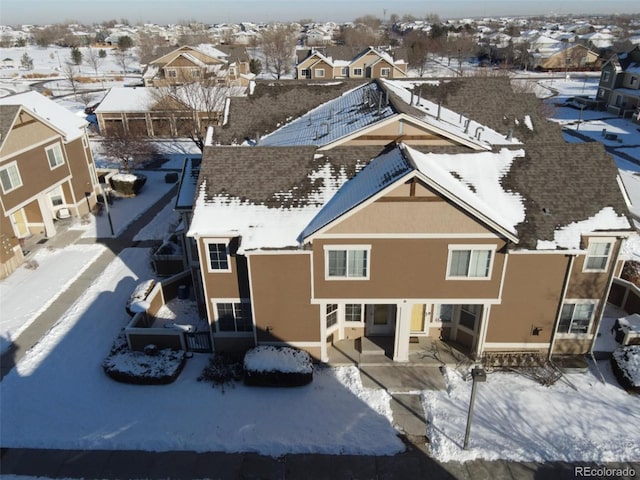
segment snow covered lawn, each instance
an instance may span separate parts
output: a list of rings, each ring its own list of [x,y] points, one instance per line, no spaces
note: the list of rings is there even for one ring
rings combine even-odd
[[[383,391],[363,389],[357,368],[317,370],[312,384],[294,390],[256,389],[239,384],[223,391],[197,379],[208,361],[208,354],[195,354],[175,382],[164,386],[124,385],[109,379],[102,370],[102,364],[116,336],[129,320],[123,305],[137,283],[151,277],[146,249],[125,249],[109,266],[104,273],[66,313],[46,337],[2,380],[0,426],[2,447],[169,450],[220,451],[232,452],[251,451],[277,456],[287,453],[395,454],[404,448],[391,424],[390,396]]]
[[[0,352],[4,352],[11,344],[12,340],[18,337],[22,331],[28,327],[38,315],[42,312],[79,276],[91,265],[92,261],[104,251],[104,247],[100,245],[73,245],[63,249],[42,248],[31,258],[39,265],[34,269],[30,269],[23,265],[6,279],[0,280]]]
[[[432,454],[440,461],[466,461],[480,458],[489,460],[502,459],[517,461],[589,461],[600,462],[640,460],[640,413],[638,396],[628,394],[618,386],[607,360],[597,363],[608,383],[603,384],[593,370],[586,374],[565,376],[578,389],[576,390],[561,380],[552,387],[545,387],[520,375],[509,373],[488,373],[486,383],[478,383],[469,450],[462,450],[464,438],[471,386],[471,381],[465,382],[457,371],[448,370],[446,376],[448,387],[446,392],[424,391],[423,403],[428,420],[427,435],[431,441]]]

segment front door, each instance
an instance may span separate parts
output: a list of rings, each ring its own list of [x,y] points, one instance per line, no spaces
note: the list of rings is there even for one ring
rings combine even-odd
[[[27,225],[27,221],[24,209],[20,209],[10,215],[10,219],[12,224],[13,224],[15,233],[18,238],[23,238],[29,236],[29,231]]]
[[[365,328],[365,335],[370,336],[389,336],[394,334],[395,330],[396,305],[390,304],[378,304],[374,305],[366,305],[365,308],[366,321]]]
[[[460,344],[470,349],[473,349],[482,313],[482,305],[460,305],[459,309],[459,313],[454,323],[455,335],[455,341]]]

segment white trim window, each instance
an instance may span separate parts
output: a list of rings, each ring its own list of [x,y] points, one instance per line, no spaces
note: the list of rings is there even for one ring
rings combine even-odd
[[[613,241],[609,239],[606,240],[602,239],[595,240],[593,239],[589,241],[588,248],[583,267],[583,272],[602,272],[607,270],[612,249]]]
[[[22,186],[23,185],[17,164],[15,161],[0,169],[0,183],[2,187],[3,193],[8,193]]]
[[[381,68],[380,73],[381,77],[389,77],[390,75],[390,68]]]
[[[341,67],[341,76],[346,77],[348,77],[349,73],[349,68],[347,67]]]
[[[45,149],[45,150],[49,165],[50,169],[52,170],[61,166],[64,164],[64,159],[61,148],[59,143],[57,143]]]
[[[168,78],[177,78],[177,71],[174,69],[167,69],[166,73]]]
[[[453,321],[454,313],[454,305],[450,304],[436,304],[434,311],[434,318],[433,323],[445,323],[449,324]]]
[[[574,300],[563,304],[558,329],[558,334],[578,334],[583,335],[589,333],[592,320],[593,320],[597,300]]]
[[[371,247],[368,245],[353,245],[343,246],[333,245],[329,246],[325,245],[325,279],[330,280],[336,279],[365,280],[369,280],[370,262],[370,251]]]
[[[495,246],[478,246],[456,245],[450,245],[448,258],[446,279],[486,280],[490,279],[491,275],[495,250]]]
[[[318,78],[324,78],[325,74],[325,69],[323,68],[316,68],[315,71],[315,77]]]
[[[214,302],[215,308],[216,328],[216,332],[221,333],[244,333],[253,331],[253,323],[250,300],[246,299],[218,302]]]
[[[603,71],[602,74],[601,78],[601,82],[608,82],[610,78],[610,72],[608,71]]]
[[[304,69],[301,69],[300,72],[301,78],[310,78],[311,76],[311,70],[308,68]]]
[[[354,68],[353,71],[353,76],[360,77],[363,75],[363,69],[361,68]]]
[[[219,240],[209,240],[205,241],[205,244],[208,272],[231,272],[231,265],[229,251],[229,244],[227,240],[217,239]]]
[[[327,304],[326,306],[325,315],[326,327],[329,328],[337,325],[338,321],[338,304]]]
[[[360,323],[364,323],[364,309],[362,304],[345,304],[345,313],[344,311],[345,318],[345,322]]]
[[[48,192],[52,207],[57,207],[63,205],[65,202],[62,186],[59,186]]]

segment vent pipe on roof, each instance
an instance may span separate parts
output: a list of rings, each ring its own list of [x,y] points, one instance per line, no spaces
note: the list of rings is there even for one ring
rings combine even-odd
[[[379,115],[381,114],[382,102],[382,95],[379,95],[378,98],[378,103],[377,114]]]
[[[328,122],[324,122],[320,125],[326,127],[326,130],[323,136],[328,136],[330,132],[330,124]]]
[[[440,120],[441,112],[441,100],[438,104],[437,115],[437,119]]]
[[[310,127],[312,124],[312,117],[313,116],[309,115],[308,124]]]
[[[512,141],[513,137],[513,129],[509,129],[508,134],[507,132],[506,140],[508,141]]]
[[[388,90],[385,90],[385,106],[388,106],[389,104],[389,94]]]
[[[419,105],[421,97],[422,87],[421,85],[418,90],[418,94],[416,100],[416,105]]]
[[[478,140],[480,140],[481,134],[484,130],[484,127],[480,126],[476,128],[475,137]]]
[[[467,134],[469,133],[470,118],[465,120],[464,129],[464,133]]]
[[[414,97],[414,93],[412,89],[411,94],[410,105],[413,105]]]

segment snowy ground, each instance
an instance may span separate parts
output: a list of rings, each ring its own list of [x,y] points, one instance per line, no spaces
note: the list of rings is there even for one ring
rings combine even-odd
[[[466,461],[480,458],[489,460],[504,459],[519,461],[589,461],[600,462],[640,460],[640,415],[637,396],[628,394],[618,386],[607,360],[597,363],[607,381],[604,385],[592,364],[590,373],[565,376],[571,384],[560,381],[551,387],[545,387],[532,380],[514,373],[488,373],[486,383],[478,383],[469,450],[462,450],[472,381],[463,380],[457,371],[447,370],[447,392],[424,392],[423,403],[428,420],[427,434],[431,440],[432,455],[440,461]]]

